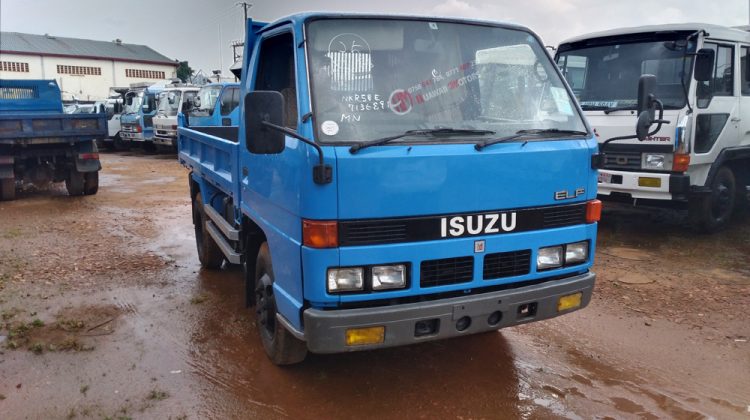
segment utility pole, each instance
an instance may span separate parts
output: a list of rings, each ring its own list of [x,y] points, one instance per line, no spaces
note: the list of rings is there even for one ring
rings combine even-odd
[[[240,2],[238,2],[234,5],[238,6],[242,6],[243,7],[244,15],[244,19],[242,23],[242,27],[244,31],[245,24],[247,20],[248,16],[248,9],[252,7],[253,5],[244,1]]]

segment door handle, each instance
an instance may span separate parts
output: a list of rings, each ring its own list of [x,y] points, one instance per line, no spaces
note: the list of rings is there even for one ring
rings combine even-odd
[[[742,119],[738,117],[734,117],[729,121],[734,122],[740,122],[741,120]]]
[[[247,167],[242,167],[242,175],[244,176],[248,176],[249,172]]]

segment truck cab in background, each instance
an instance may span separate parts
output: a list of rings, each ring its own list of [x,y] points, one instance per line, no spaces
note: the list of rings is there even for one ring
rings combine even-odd
[[[707,24],[674,24],[620,29],[579,36],[565,41],[557,49],[556,60],[601,142],[630,132],[637,119],[636,86],[641,75],[650,74],[656,76],[655,98],[663,105],[665,122],[660,131],[641,141],[635,139],[607,144],[598,178],[598,192],[601,197],[640,206],[663,206],[687,208],[691,222],[697,230],[711,232],[724,228],[732,216],[746,208],[750,173],[750,35],[748,31]]]
[[[239,121],[240,83],[212,83],[201,87],[199,91],[193,100],[193,105],[185,114],[185,125],[194,126],[239,126]]]
[[[129,142],[134,145],[139,145],[146,150],[151,150],[155,149],[153,142],[154,133],[153,124],[153,119],[157,111],[157,100],[158,96],[164,89],[164,83],[160,84],[135,84],[131,85],[131,89],[125,94],[123,112],[120,119],[121,126],[120,137],[125,143]]]
[[[157,148],[168,150],[176,150],[177,124],[177,117],[179,113],[185,112],[193,106],[194,99],[200,88],[196,86],[173,84],[160,93],[158,101],[157,110],[156,114],[153,119],[154,131],[154,143]]]

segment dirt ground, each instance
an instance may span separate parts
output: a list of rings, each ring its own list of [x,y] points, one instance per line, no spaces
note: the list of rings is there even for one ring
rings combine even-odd
[[[563,317],[483,335],[393,349],[337,355],[310,355],[304,364],[280,369],[266,360],[249,310],[244,308],[241,272],[232,266],[219,271],[200,270],[195,252],[185,171],[171,155],[104,154],[99,195],[77,198],[67,197],[63,186],[22,193],[16,201],[0,203],[0,418],[175,418],[572,418],[750,418],[750,216],[735,222],[729,230],[713,237],[689,232],[679,215],[606,212],[600,230],[595,270],[599,276],[590,307]]]

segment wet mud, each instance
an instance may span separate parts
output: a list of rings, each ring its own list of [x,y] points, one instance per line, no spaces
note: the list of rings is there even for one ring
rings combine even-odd
[[[120,153],[103,155],[100,194],[71,199],[62,187],[22,192],[16,201],[0,203],[0,418],[584,418],[750,418],[750,220],[745,216],[724,233],[712,236],[692,234],[679,215],[638,216],[605,212],[598,243],[596,291],[590,307],[563,317],[486,334],[393,349],[334,355],[309,355],[304,364],[280,368],[267,361],[255,329],[252,310],[244,308],[241,270],[234,266],[212,271],[199,268],[194,244],[186,171],[171,156]]]

